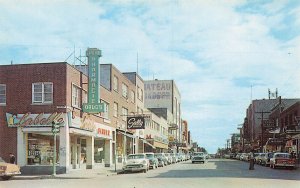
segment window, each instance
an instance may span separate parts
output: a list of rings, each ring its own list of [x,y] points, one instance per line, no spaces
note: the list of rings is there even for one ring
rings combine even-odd
[[[0,104],[6,104],[6,85],[4,84],[0,84]]]
[[[108,119],[109,119],[109,103],[108,103],[105,101],[101,100],[101,103],[105,104],[104,105],[104,112],[102,112],[102,114],[103,118]]]
[[[114,117],[118,117],[118,103],[114,102]]]
[[[33,103],[53,103],[53,83],[33,83],[32,86],[32,99]]]
[[[126,98],[128,98],[128,86],[126,84],[122,83],[122,96]]]
[[[113,88],[117,93],[118,91],[118,86],[119,88],[118,81],[118,77],[114,76],[113,81]]]
[[[141,101],[143,102],[143,91],[139,86],[138,88],[138,92],[137,90],[138,94],[137,92],[137,98]]]
[[[122,108],[122,120],[125,121],[126,121],[128,113],[128,109],[127,109],[123,107]]]
[[[72,106],[79,108],[80,106],[80,88],[75,85],[72,85]]]
[[[87,91],[85,91],[83,90],[82,102],[83,104],[88,102],[88,95]]]
[[[131,102],[134,103],[135,103],[135,92],[131,90],[131,96],[130,94]]]

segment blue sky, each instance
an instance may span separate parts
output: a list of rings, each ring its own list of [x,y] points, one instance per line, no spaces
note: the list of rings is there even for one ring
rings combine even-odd
[[[296,0],[253,1],[231,0],[191,0],[187,1],[181,0],[151,0],[146,1],[124,0],[63,1],[55,0],[26,0],[22,1],[10,0],[0,0],[0,64],[8,64],[12,61],[16,64],[62,61],[74,62],[74,55],[68,56],[75,50],[75,56],[84,55],[86,47],[96,47],[102,50],[103,56],[100,63],[112,63],[123,72],[136,71],[137,53],[139,61],[139,73],[145,79],[175,79],[182,96],[182,116],[188,121],[192,134],[193,139],[210,152],[215,152],[218,147],[223,147],[230,134],[237,131],[237,125],[243,122],[246,109],[252,99],[268,98],[268,87],[274,92],[277,87],[280,95],[285,98],[300,98],[300,84],[294,81],[300,80],[300,52],[300,2]]]

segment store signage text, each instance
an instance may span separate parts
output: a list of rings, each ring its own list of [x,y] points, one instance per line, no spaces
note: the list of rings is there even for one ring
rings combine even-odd
[[[146,96],[145,94],[146,99],[171,99],[171,95],[172,85],[170,82],[161,82],[155,81],[155,83],[147,83],[145,84]]]
[[[144,117],[138,116],[134,116],[130,117],[127,117],[127,128],[130,129],[145,129],[145,121]]]
[[[32,114],[29,112],[25,114],[19,114],[15,115],[7,113],[6,114],[8,125],[10,127],[17,127],[22,126],[20,127],[29,126],[37,126],[48,125],[46,126],[52,125],[53,120],[54,121],[62,125],[65,123],[64,114],[55,112],[51,114],[46,114],[42,113],[38,114]]]
[[[88,70],[89,74],[88,91],[88,103],[83,104],[83,112],[92,113],[97,113],[104,112],[104,104],[99,103],[100,101],[100,92],[99,81],[100,83],[99,74],[99,59],[101,56],[101,52],[99,49],[95,48],[90,48],[86,51],[86,55],[88,58]]]
[[[106,129],[100,128],[98,128],[97,131],[97,133],[101,135],[110,136],[111,132],[111,131]]]

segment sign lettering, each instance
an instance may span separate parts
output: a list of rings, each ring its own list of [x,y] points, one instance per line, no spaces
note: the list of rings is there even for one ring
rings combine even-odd
[[[130,129],[145,129],[145,121],[144,117],[138,116],[134,117],[136,116],[131,116],[133,117],[127,117],[127,128]]]

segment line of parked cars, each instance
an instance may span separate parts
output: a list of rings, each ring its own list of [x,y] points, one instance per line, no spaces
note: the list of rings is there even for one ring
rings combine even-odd
[[[295,169],[296,167],[296,158],[295,158],[288,153],[280,152],[268,152],[266,153],[254,153],[254,162],[257,164],[264,166],[269,166],[272,168],[283,167],[291,169]],[[237,153],[236,155],[231,158],[233,158],[244,161],[248,161],[250,160],[250,156],[249,153]]]
[[[152,153],[151,152],[147,153],[129,154],[123,164],[123,168],[122,168],[124,172],[130,172],[141,171],[145,173],[150,169],[155,169],[159,167],[163,167],[167,165],[173,164],[178,162],[185,161],[190,159],[190,155],[189,154],[179,153]]]

